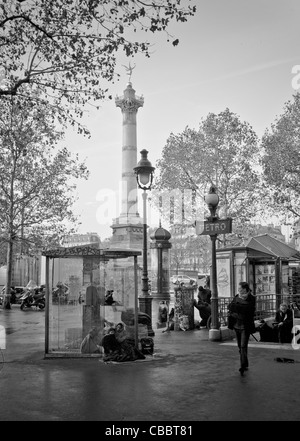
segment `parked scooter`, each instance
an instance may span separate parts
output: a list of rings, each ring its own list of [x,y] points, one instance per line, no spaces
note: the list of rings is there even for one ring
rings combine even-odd
[[[22,295],[20,309],[23,310],[26,308],[37,307],[35,308],[44,309],[45,307],[45,294],[43,290],[38,288],[37,289],[31,290],[29,289]]]
[[[24,293],[24,287],[19,286],[15,287],[11,286],[11,290],[10,294],[11,294],[10,300],[10,304],[20,304],[21,302],[20,298]],[[2,306],[5,293],[5,291],[6,287],[4,286],[1,291],[0,294],[0,306],[1,304]]]

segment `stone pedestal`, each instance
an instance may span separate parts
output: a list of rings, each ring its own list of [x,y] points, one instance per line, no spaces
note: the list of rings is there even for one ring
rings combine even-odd
[[[222,340],[221,335],[221,330],[219,329],[210,329],[209,332],[209,340],[214,341],[220,341]]]
[[[136,249],[141,250],[142,248],[143,234],[143,226],[140,222],[139,217],[137,223],[132,223],[132,219],[123,219],[117,218],[116,220],[115,218],[111,227],[113,230],[113,234],[111,242],[110,248]]]

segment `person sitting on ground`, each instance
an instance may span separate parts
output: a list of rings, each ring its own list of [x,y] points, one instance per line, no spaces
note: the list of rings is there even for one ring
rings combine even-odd
[[[200,327],[206,327],[209,316],[210,318],[211,312],[210,300],[211,298],[211,291],[208,289],[204,289],[201,285],[198,289],[198,302],[195,298],[192,305],[199,310],[200,319],[201,319],[200,323]]]
[[[106,332],[102,339],[101,343],[103,348],[104,354],[104,358],[109,356],[115,353],[118,353],[120,346],[115,337],[115,326],[111,326],[107,328],[105,332]]]
[[[273,326],[264,320],[262,318],[256,328],[256,329],[259,333],[261,342],[278,342],[277,332],[276,334]]]
[[[99,336],[99,331],[97,327],[92,327],[86,336],[83,340],[80,346],[80,353],[85,354],[101,353],[101,345],[100,347],[101,340]]]
[[[114,329],[103,337],[102,341],[102,345],[104,350],[104,361],[111,361],[118,362],[133,361],[146,358],[135,346],[135,341],[128,337],[124,323],[121,322],[116,325]]]
[[[145,357],[135,346],[135,340],[131,338],[127,335],[125,324],[121,322],[116,325],[115,334],[116,339],[119,344],[120,344],[123,355],[124,353],[130,362],[138,359],[145,359]]]
[[[279,308],[276,313],[275,318],[275,323],[273,323],[274,330],[277,334],[279,343],[290,343],[292,339],[293,318],[293,314],[291,310],[286,303],[281,303]]]

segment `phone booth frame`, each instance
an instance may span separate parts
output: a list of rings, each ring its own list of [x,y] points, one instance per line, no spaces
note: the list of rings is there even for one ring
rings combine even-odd
[[[61,266],[61,262],[65,259],[72,259],[77,261],[77,267],[81,265],[79,259],[90,262],[93,268],[104,264],[104,275],[105,273],[105,265],[112,263],[110,270],[111,274],[110,280],[114,280],[116,272],[121,269],[126,275],[128,281],[130,278],[130,290],[125,286],[125,294],[130,297],[127,302],[127,307],[129,303],[134,313],[134,323],[131,330],[134,338],[136,348],[138,348],[139,340],[138,309],[138,256],[141,256],[141,251],[134,249],[121,249],[117,248],[107,249],[101,249],[88,246],[76,246],[74,247],[61,247],[53,249],[45,250],[42,253],[46,260],[45,267],[45,294],[46,298],[45,319],[45,358],[49,358],[66,356],[73,357],[95,356],[102,357],[101,353],[96,355],[92,354],[82,354],[77,350],[73,351],[61,349],[53,350],[50,346],[50,337],[52,330],[52,326],[51,321],[54,309],[53,304],[53,273],[51,277],[56,259],[63,259],[58,261],[58,266]],[[103,285],[105,288],[105,281],[102,280],[102,289],[101,296],[95,287],[90,291],[96,293],[95,301],[90,297],[84,299],[86,305],[81,305],[78,299],[69,301],[64,303],[64,311],[69,307],[70,312],[72,307],[75,310],[77,315],[79,310],[84,321],[84,314],[91,312],[92,316],[97,318],[96,323],[99,328],[100,321],[102,327],[105,317],[105,313],[104,300]],[[126,303],[125,306],[112,306],[113,310],[126,311]],[[62,307],[62,312],[58,318],[64,326],[64,317]],[[82,286],[84,283],[84,276],[82,279]],[[55,312],[59,306],[55,305]],[[78,331],[80,335],[80,327]],[[84,327],[83,323],[82,332]]]

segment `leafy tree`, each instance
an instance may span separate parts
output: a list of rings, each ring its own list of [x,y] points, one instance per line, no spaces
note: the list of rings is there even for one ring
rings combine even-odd
[[[262,143],[263,155],[262,159],[263,175],[265,187],[265,194],[269,196],[269,201],[265,203],[270,213],[280,214],[286,218],[290,217],[292,220],[300,216],[300,122],[300,94],[293,95],[293,100],[286,103],[282,113],[271,126],[271,130],[267,130],[262,139]]]
[[[32,105],[31,101],[16,97],[12,100],[3,98],[0,102],[0,196],[0,216],[2,235],[2,240],[6,241],[8,246],[7,259],[7,280],[6,293],[10,292],[13,251],[16,244],[23,244],[25,235],[27,247],[40,247],[47,244],[50,240],[57,240],[70,229],[68,225],[76,225],[76,219],[72,212],[76,182],[80,178],[86,178],[88,174],[85,165],[79,161],[77,156],[73,157],[66,148],[56,149],[56,144],[62,137],[62,133],[56,130],[54,110],[45,105],[38,108]],[[4,308],[10,308],[9,297],[5,297]]]
[[[97,102],[110,95],[106,85],[118,77],[115,72],[117,55],[122,49],[128,57],[140,52],[149,57],[151,52],[151,44],[146,40],[147,33],[166,32],[169,39],[168,27],[173,21],[184,22],[196,13],[196,7],[189,5],[191,0],[160,0],[148,2],[137,0],[37,0],[3,0],[0,5],[0,36],[2,79],[0,86],[0,96],[15,95],[28,95],[27,84],[33,89],[43,93],[43,97],[56,106],[62,120],[73,119],[74,115],[81,117],[86,102]],[[86,128],[78,126],[80,131],[87,132]],[[173,45],[178,45],[178,39],[173,39]]]
[[[175,226],[171,230],[172,235],[170,241],[172,243],[172,247],[170,250],[170,265],[174,273],[178,275],[180,271],[184,271],[185,269],[208,273],[209,271],[211,259],[210,241],[207,240],[207,236],[203,236],[187,235],[187,229],[184,227]]]
[[[173,229],[172,236],[170,242],[172,243],[172,247],[170,251],[170,265],[173,272],[174,270],[177,275],[190,254],[190,250],[187,246],[187,242],[185,232],[182,228]]]
[[[194,266],[196,265],[196,258],[199,262],[195,269],[199,272],[208,273],[210,272],[211,258],[211,243],[208,236],[198,236],[194,235],[189,238],[189,246],[191,251],[191,255],[195,263]]]
[[[258,166],[259,152],[257,136],[249,124],[241,121],[237,115],[226,109],[218,114],[211,113],[201,121],[198,131],[187,127],[182,134],[171,134],[163,151],[162,157],[157,164],[155,187],[157,191],[172,191],[175,187],[183,195],[188,189],[196,193],[196,203],[200,201],[201,209],[206,211],[204,217],[204,211],[199,215],[203,218],[208,215],[208,210],[203,200],[211,185],[215,185],[220,199],[219,204],[219,211],[220,217],[233,217],[235,225],[242,224],[257,213],[257,203],[259,199],[259,175]]]

